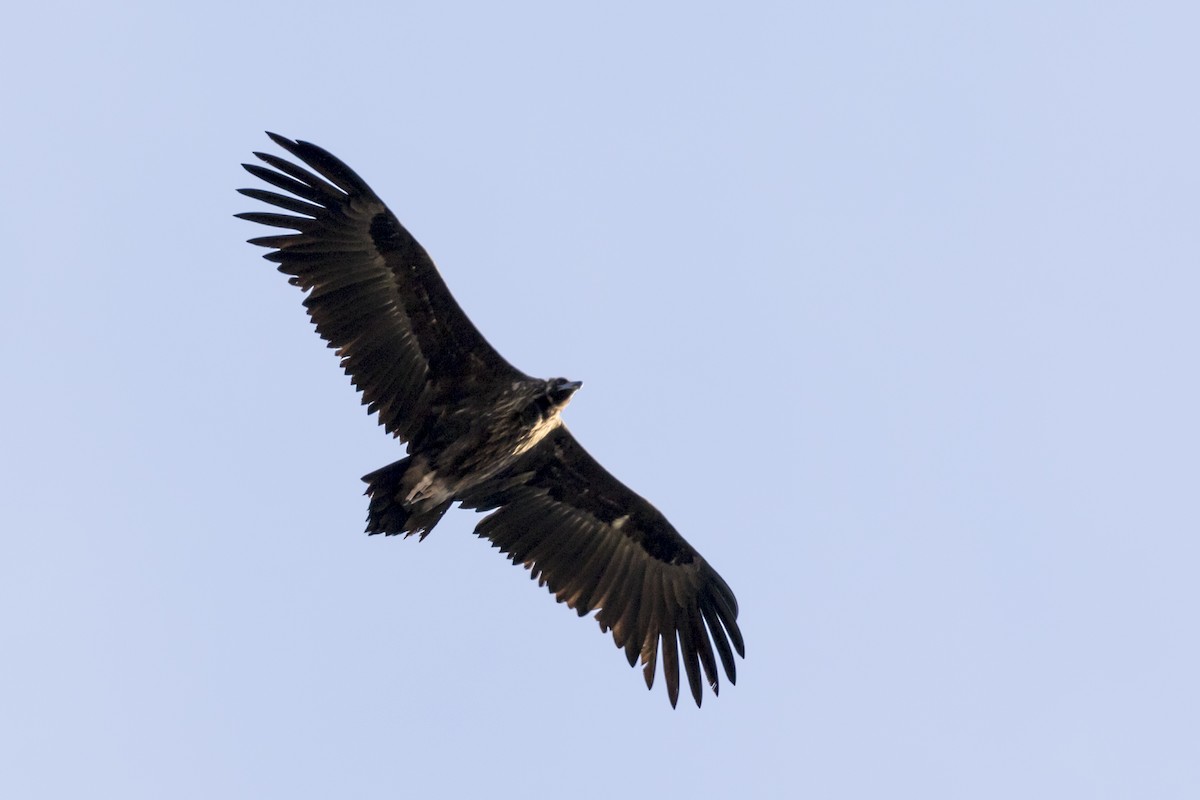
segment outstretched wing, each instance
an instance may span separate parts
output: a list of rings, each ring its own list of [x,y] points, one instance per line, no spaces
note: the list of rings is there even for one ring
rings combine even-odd
[[[564,426],[558,427],[512,467],[467,493],[462,506],[483,510],[497,509],[478,524],[476,534],[488,539],[514,562],[524,564],[558,599],[583,615],[595,609],[602,630],[612,630],[616,645],[623,648],[632,667],[640,656],[648,689],[652,687],[661,643],[667,692],[673,707],[678,700],[680,655],[696,705],[701,704],[700,668],[715,694],[719,688],[714,647],[730,683],[737,681],[733,649],[744,658],[744,644],[737,622],[737,601],[727,584],[652,505],[613,477],[579,445]]]
[[[482,384],[525,377],[492,348],[454,300],[430,257],[359,175],[321,147],[267,133],[277,143],[313,171],[271,154],[254,153],[267,166],[244,164],[246,171],[288,194],[258,189],[240,189],[242,194],[293,213],[251,212],[236,215],[245,220],[295,232],[249,239],[254,244],[273,249],[263,257],[280,265],[278,270],[291,276],[290,282],[308,292],[304,304],[319,334],[338,352],[343,367],[363,395],[363,400],[388,431],[406,441],[418,436],[436,406],[455,401]]]

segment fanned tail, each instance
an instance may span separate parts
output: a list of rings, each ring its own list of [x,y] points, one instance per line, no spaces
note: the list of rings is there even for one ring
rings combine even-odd
[[[453,502],[453,497],[438,503],[425,498],[409,502],[406,498],[412,494],[414,488],[427,476],[428,466],[424,459],[414,461],[412,457],[407,457],[366,475],[361,479],[369,485],[365,493],[370,497],[366,530],[367,534],[403,535],[408,536],[419,532],[421,540],[434,528]]]

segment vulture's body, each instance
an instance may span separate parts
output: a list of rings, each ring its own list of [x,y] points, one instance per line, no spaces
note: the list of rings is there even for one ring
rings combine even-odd
[[[489,345],[455,302],[428,255],[363,180],[326,150],[271,134],[271,138],[310,169],[262,152],[254,154],[271,167],[244,165],[250,173],[288,194],[252,188],[239,191],[290,213],[260,212],[238,214],[244,219],[293,232],[249,240],[273,250],[265,255],[307,293],[304,303],[319,333],[338,353],[345,369],[382,425],[407,445],[407,457],[363,477],[370,497],[367,532],[426,536],[453,503],[490,513],[475,528],[516,563],[524,564],[561,601],[583,615],[592,610],[633,664],[641,657],[647,686],[652,686],[660,646],[668,693],[673,706],[678,698],[680,656],[695,702],[702,702],[701,670],[715,693],[718,688],[717,657],[732,683],[736,676],[733,650],[744,656],[735,597],[725,582],[652,505],[614,478],[587,454],[563,425],[559,414],[581,384],[560,378],[536,380],[514,368]]]

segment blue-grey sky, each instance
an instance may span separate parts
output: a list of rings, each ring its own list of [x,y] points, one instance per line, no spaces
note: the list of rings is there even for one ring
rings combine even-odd
[[[8,13],[1,56],[5,373],[0,454],[0,796],[18,798],[612,797],[616,795],[862,798],[1193,798],[1200,795],[1200,511],[1200,377],[1199,13],[1193,3],[511,3],[215,3],[198,5],[45,3]],[[241,161],[270,146],[263,129],[322,143],[364,176],[435,257],[452,291],[498,350],[527,372],[585,380],[566,417],[574,432],[612,472],[656,503],[737,591],[748,652],[735,687],[672,711],[589,620],[579,620],[471,532],[477,516],[455,510],[424,543],[363,536],[362,475],[399,457],[307,322],[296,290],[248,245]]]

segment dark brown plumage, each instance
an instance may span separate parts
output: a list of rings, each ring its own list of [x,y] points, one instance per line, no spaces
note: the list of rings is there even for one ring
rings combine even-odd
[[[734,651],[744,656],[735,597],[725,582],[652,505],[621,483],[588,455],[561,423],[560,413],[581,384],[563,379],[537,380],[514,368],[491,347],[456,303],[428,255],[363,180],[338,159],[315,145],[268,134],[310,170],[268,153],[254,153],[267,166],[244,164],[250,173],[286,193],[246,188],[239,192],[291,213],[251,212],[238,217],[291,232],[252,239],[307,296],[304,303],[320,335],[338,352],[343,367],[385,429],[407,444],[407,457],[366,476],[370,498],[367,532],[427,536],[452,503],[489,513],[475,529],[581,615],[592,611],[633,665],[641,658],[647,687],[652,686],[661,646],[665,681],[672,706],[678,701],[680,656],[695,703],[702,701],[701,672],[715,693],[719,690],[717,659],[732,683],[736,678]]]

